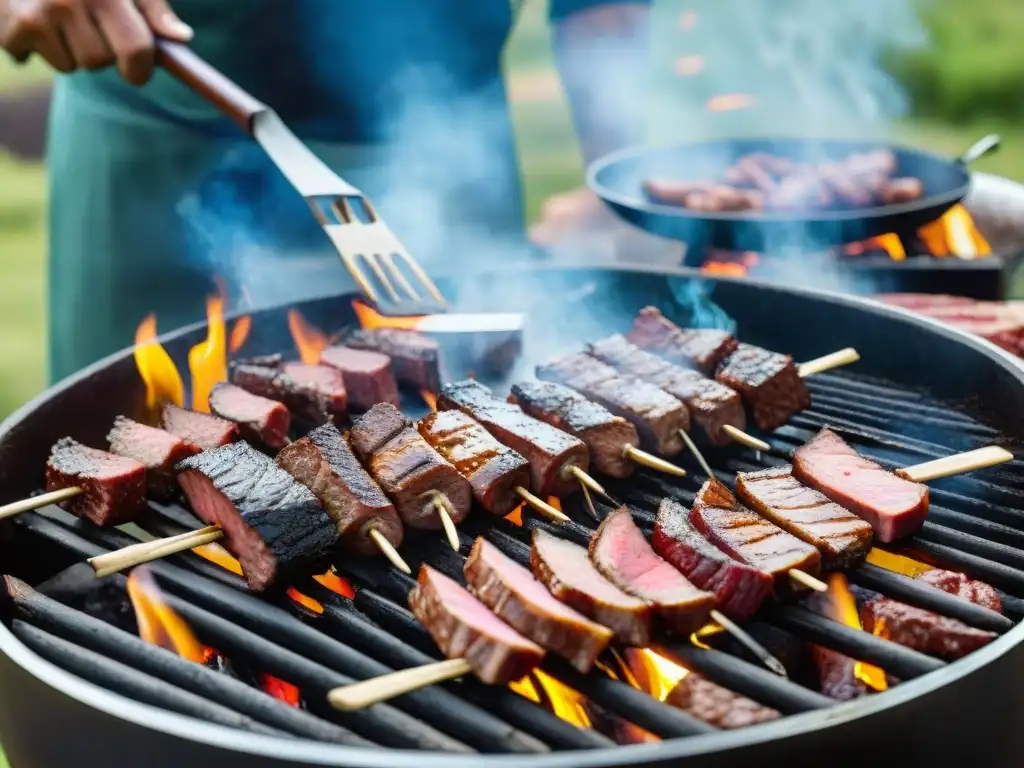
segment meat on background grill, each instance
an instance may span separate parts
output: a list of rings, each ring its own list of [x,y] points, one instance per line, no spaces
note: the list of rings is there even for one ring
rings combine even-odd
[[[520,679],[535,668],[542,660],[545,652],[540,646],[524,637],[498,618],[484,605],[453,580],[424,564],[419,572],[416,586],[409,595],[409,608],[430,634],[444,655],[449,659],[464,658],[472,668],[476,676],[484,682],[494,684],[506,684]]]
[[[889,205],[910,202],[921,198],[924,193],[924,186],[920,179],[908,177],[889,180],[882,184],[879,193],[879,200],[885,205]]]
[[[657,387],[632,376],[621,375],[613,368],[585,353],[576,353],[536,366],[536,374],[539,379],[561,383],[596,401],[614,414],[624,417],[636,427],[643,443],[653,450],[665,456],[672,456],[681,452],[685,444],[678,432],[690,430],[690,416],[684,404]]]
[[[219,525],[224,531],[226,548],[238,559],[249,584],[255,591],[263,590],[282,577],[313,564],[326,555],[338,540],[338,533],[334,523],[311,492],[265,455],[245,442],[238,442],[188,458],[178,465],[178,480],[196,514],[207,523]]]
[[[280,355],[275,355],[234,362],[231,366],[231,381],[236,385],[258,396],[282,402],[294,416],[321,424],[332,418],[343,419],[347,410],[347,397],[341,372],[334,368],[324,365],[312,365],[294,362],[284,362]]]
[[[823,646],[811,643],[807,647],[818,673],[820,690],[823,694],[838,701],[851,701],[867,694],[871,689],[855,675],[856,660]]]
[[[202,450],[211,450],[239,440],[240,436],[238,426],[232,422],[212,415],[182,408],[169,404],[162,409],[161,418],[162,427],[168,432],[181,438],[187,442],[196,445]]]
[[[432,503],[432,495],[439,492],[447,499],[451,518],[456,524],[465,519],[471,509],[473,494],[471,484],[414,429],[411,422],[393,405],[381,402],[355,420],[348,436],[353,451],[394,504],[404,523],[413,528],[436,530],[443,525]]]
[[[646,602],[623,591],[601,574],[590,560],[587,550],[573,543],[557,537],[541,529],[536,529],[533,534],[533,543],[530,560],[532,573],[557,599],[596,622],[612,630],[618,643],[625,647],[643,647],[649,643],[651,635],[651,610]]]
[[[66,436],[53,445],[46,467],[45,480],[47,492],[72,487],[81,487],[82,493],[58,503],[62,508],[99,526],[117,525],[133,521],[146,507],[147,479],[145,465],[135,460],[86,446]]]
[[[719,382],[739,392],[753,416],[755,424],[761,429],[769,431],[785,424],[792,415],[811,406],[811,398],[808,389],[791,357],[741,342],[732,354],[723,362],[715,376]]]
[[[469,481],[475,498],[482,507],[493,514],[504,517],[515,509],[522,501],[515,491],[516,487],[528,488],[530,483],[530,466],[525,458],[493,437],[486,429],[471,417],[456,409],[429,414],[417,424],[418,431],[433,448],[455,467],[458,472]]]
[[[624,505],[608,514],[591,539],[589,547],[590,558],[598,570],[621,589],[647,602],[670,631],[683,635],[689,635],[705,624],[715,604],[715,594],[698,589],[670,564],[657,555],[634,522],[628,508]]]
[[[640,440],[637,430],[628,420],[613,414],[603,406],[588,399],[574,390],[558,383],[527,380],[513,385],[508,399],[529,415],[568,433],[585,443],[590,452],[591,461],[599,471],[611,477],[622,478],[630,476],[634,470],[634,463],[623,453],[626,446],[639,446]]]
[[[732,730],[778,719],[781,715],[778,711],[760,704],[752,700],[718,685],[704,677],[691,671],[673,688],[666,699],[667,703],[689,713],[697,719],[724,730]]]
[[[822,554],[822,566],[824,570],[852,567],[865,558],[872,545],[872,525],[831,501],[818,491],[803,485],[794,477],[791,466],[784,465],[753,472],[736,474],[736,493],[740,500],[763,517],[794,536],[815,547]]]
[[[402,522],[395,508],[378,485],[360,464],[343,436],[333,424],[325,424],[311,431],[304,437],[285,447],[276,458],[277,464],[313,493],[335,524],[343,548],[364,555],[379,554],[379,549],[370,535],[371,530],[376,530],[397,549],[402,544],[404,532]]]
[[[592,621],[552,596],[541,583],[535,580],[529,570],[514,562],[492,544],[478,537],[465,563],[464,570],[469,590],[501,619],[526,637],[547,650],[565,658],[580,672],[588,673],[600,655],[608,646],[613,637],[613,631]]]
[[[916,578],[920,581],[940,589],[950,594],[997,612],[1002,612],[1002,604],[997,592],[993,587],[984,582],[970,578],[963,573],[935,568],[920,574]]]
[[[730,425],[742,431],[746,426],[742,400],[737,392],[691,368],[685,368],[669,362],[629,342],[625,336],[618,334],[588,345],[587,351],[593,356],[624,374],[628,373],[660,388],[686,405],[692,423],[699,427],[704,438],[711,444],[722,445],[730,443],[732,439],[721,431],[723,426]]]
[[[414,331],[391,329],[354,329],[343,337],[342,343],[349,348],[377,352],[386,356],[391,360],[395,375],[399,383],[420,390],[427,390],[434,393],[438,392],[441,385],[439,344],[435,340]]]
[[[711,329],[682,329],[663,315],[656,307],[649,306],[640,310],[627,336],[628,341],[677,365],[695,367],[707,376],[714,376],[719,367],[738,345],[738,341],[727,331]]]
[[[156,500],[168,500],[178,491],[175,466],[178,462],[199,452],[200,448],[166,431],[142,424],[122,416],[117,416],[107,437],[111,453],[138,461],[145,466],[148,494]]]
[[[731,557],[707,541],[690,523],[688,509],[676,500],[666,497],[660,504],[652,538],[652,546],[657,554],[676,568],[697,587],[714,593],[719,610],[734,619],[741,621],[750,618],[772,592],[774,581],[772,574]]]
[[[377,352],[353,349],[345,346],[334,346],[323,350],[320,355],[320,363],[336,369],[341,372],[348,399],[349,406],[362,410],[368,410],[378,403],[389,403],[396,406],[401,404],[390,358]]]
[[[566,470],[573,465],[586,472],[589,467],[589,451],[581,440],[546,423],[529,416],[518,406],[496,397],[489,388],[471,379],[447,384],[441,388],[438,403],[439,410],[458,410],[470,416],[486,428],[494,437],[526,458],[530,465],[531,491],[540,496],[561,496],[573,493],[577,488],[577,480]]]
[[[816,489],[841,506],[852,511],[870,523],[878,540],[887,543],[912,535],[920,530],[928,513],[928,491],[926,486],[903,479],[885,469],[876,463],[860,455],[838,435],[826,427],[813,438],[794,452],[793,474],[801,482]]]
[[[253,442],[260,443],[274,449],[279,449],[287,443],[291,420],[289,410],[280,402],[255,395],[237,386],[227,382],[218,382],[212,389],[209,396],[210,411],[215,415],[233,422],[238,425],[242,437]]]

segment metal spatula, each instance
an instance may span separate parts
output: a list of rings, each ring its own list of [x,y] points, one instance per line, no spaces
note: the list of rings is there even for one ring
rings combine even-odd
[[[262,146],[276,166],[306,201],[337,250],[345,266],[366,298],[384,314],[432,314],[445,310],[447,302],[434,283],[376,212],[368,198],[358,189],[341,178],[324,163],[289,129],[275,112],[210,65],[185,45],[160,39],[157,43],[158,60],[164,69],[212,103]],[[409,278],[422,288],[418,291]]]

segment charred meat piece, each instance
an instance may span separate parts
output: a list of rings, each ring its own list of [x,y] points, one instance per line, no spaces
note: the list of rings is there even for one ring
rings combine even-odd
[[[215,384],[209,395],[209,404],[212,413],[237,424],[243,437],[248,440],[261,443],[273,449],[279,449],[287,443],[291,419],[288,409],[280,402],[255,395],[235,385],[225,382]]]
[[[334,523],[311,492],[265,455],[246,443],[238,442],[188,458],[178,465],[178,481],[185,492],[195,513],[207,523],[219,525],[224,531],[226,548],[237,557],[251,588],[260,592],[286,575],[315,564],[338,542],[338,533]]]
[[[438,392],[441,385],[439,344],[431,338],[413,331],[390,329],[367,330],[359,329],[350,332],[343,339],[343,344],[349,348],[377,352],[390,358],[397,379],[399,383],[421,390],[427,390],[434,393]]]
[[[577,490],[577,481],[568,469],[575,466],[586,472],[589,467],[589,453],[585,444],[577,438],[525,414],[518,406],[498,398],[485,386],[473,380],[464,381],[443,385],[438,401],[439,410],[458,410],[472,417],[486,428],[494,437],[526,458],[530,465],[532,491],[541,496],[563,496]]]
[[[320,424],[332,418],[344,418],[347,408],[347,397],[341,372],[334,368],[324,365],[311,365],[295,362],[283,363],[277,355],[232,363],[231,368],[231,382],[255,395],[284,403],[292,414]]]
[[[1002,612],[1002,606],[1001,601],[995,589],[986,583],[971,579],[962,573],[938,569],[933,569],[916,576],[918,580],[940,589],[950,594],[997,612]]]
[[[883,597],[865,604],[860,611],[860,618],[865,631],[872,632],[888,640],[929,655],[955,660],[989,643],[997,637],[995,633],[975,628],[961,622],[915,606],[911,606],[890,598]]]
[[[817,644],[809,644],[808,649],[819,676],[820,690],[822,694],[839,701],[852,701],[868,693],[870,689],[866,684],[856,677],[855,670],[857,662],[852,658]]]
[[[178,490],[175,465],[187,457],[200,452],[199,447],[165,431],[139,423],[119,415],[107,437],[111,453],[136,460],[145,466],[148,491],[150,496],[158,500],[167,500]]]
[[[612,630],[618,643],[627,647],[643,647],[649,643],[651,635],[651,612],[647,603],[621,590],[599,572],[590,560],[586,549],[568,541],[559,538],[541,529],[534,529],[531,556],[531,569],[535,577],[546,586],[554,597],[596,622]]]
[[[728,730],[741,728],[778,719],[781,716],[779,712],[720,686],[691,671],[669,693],[665,702],[688,713],[695,718],[718,728]]]
[[[649,603],[654,611],[665,623],[669,630],[686,636],[705,624],[715,604],[715,594],[698,589],[670,564],[657,555],[634,522],[627,506],[622,506],[608,514],[589,542],[589,555],[596,568],[607,578],[623,590]]]
[[[282,450],[276,458],[277,464],[314,494],[336,526],[342,545],[348,550],[364,555],[379,554],[379,549],[369,533],[374,529],[397,549],[403,541],[403,524],[395,508],[378,485],[361,466],[342,435],[333,424],[324,424]]]
[[[511,560],[493,545],[482,538],[478,538],[465,562],[464,571],[469,590],[500,618],[522,634],[542,647],[568,660],[575,668],[584,673],[589,672],[598,657],[610,643],[614,633],[609,629],[593,622],[567,605],[555,599],[529,571]]]
[[[239,440],[240,436],[238,426],[232,422],[209,414],[188,410],[169,404],[164,406],[161,416],[161,424],[166,431],[203,450],[211,450]]]
[[[822,554],[822,567],[826,570],[850,567],[863,560],[872,546],[873,534],[870,524],[831,501],[818,491],[803,485],[794,477],[791,466],[784,465],[755,472],[739,473],[736,480],[736,490],[740,500],[763,517],[794,536],[815,547]]]
[[[684,368],[669,362],[631,343],[623,335],[615,335],[601,341],[588,345],[588,353],[624,374],[628,373],[659,388],[686,404],[692,423],[697,425],[708,442],[717,445],[727,444],[732,440],[722,432],[722,427],[728,424],[744,431],[746,425],[741,398],[737,392],[691,368]]]
[[[739,392],[751,411],[756,425],[763,430],[772,430],[786,423],[791,416],[811,405],[810,394],[791,357],[748,344],[739,344],[737,348],[724,362],[716,374],[716,379],[721,383]]]
[[[386,356],[376,352],[354,349],[343,346],[335,346],[321,351],[320,363],[341,371],[350,406],[366,411],[379,403],[389,403],[396,406],[400,404],[397,386],[392,368],[391,360]]]
[[[689,510],[673,499],[667,498],[660,503],[652,540],[653,548],[657,554],[676,568],[696,586],[715,594],[718,607],[728,616],[741,621],[750,618],[760,607],[765,598],[771,593],[774,583],[772,574],[731,557],[714,546],[698,533],[689,522]]]
[[[928,513],[928,491],[926,486],[900,478],[874,462],[860,455],[838,435],[826,427],[807,443],[796,450],[793,463],[793,474],[801,482],[819,491],[836,503],[855,513],[872,525],[875,536],[879,541],[888,543],[914,534],[921,528]]]
[[[404,523],[410,527],[435,530],[442,526],[434,504],[437,494],[443,496],[453,521],[458,524],[468,515],[472,502],[471,484],[415,430],[410,422],[394,405],[377,404],[354,422],[348,437],[354,452],[394,504]]]
[[[657,387],[632,376],[622,376],[613,368],[585,353],[577,353],[537,366],[536,374],[539,379],[557,382],[574,389],[634,424],[644,443],[657,452],[667,456],[678,454],[683,449],[684,443],[678,432],[688,430],[690,425],[689,412],[681,402]]]
[[[796,569],[814,576],[820,572],[821,558],[818,550],[764,519],[740,504],[726,486],[717,480],[707,480],[696,496],[690,514],[690,521],[697,530],[718,548],[740,561],[770,573],[779,587],[788,586],[788,571]]]
[[[540,664],[545,652],[541,647],[521,635],[494,615],[488,608],[453,580],[424,564],[420,569],[416,586],[409,595],[409,608],[427,630],[444,655],[450,659],[464,658],[472,668],[476,676],[486,683],[503,685],[520,679]]]
[[[738,341],[727,331],[710,329],[683,329],[668,319],[655,307],[649,306],[640,310],[627,337],[628,341],[669,361],[682,366],[695,367],[707,376],[713,376],[721,364],[737,347]]]
[[[62,508],[99,526],[119,525],[134,520],[146,508],[146,470],[144,465],[134,459],[109,453],[83,445],[66,436],[53,445],[47,462],[45,476],[47,492],[73,487],[80,487],[83,493],[59,503]]]
[[[519,406],[525,413],[572,435],[586,444],[595,467],[604,474],[618,478],[625,478],[632,474],[634,466],[625,454],[626,446],[639,447],[640,439],[635,427],[628,421],[566,386],[554,382],[522,381],[512,386],[509,401]]]
[[[530,467],[525,458],[493,437],[483,426],[461,411],[449,410],[430,414],[418,423],[417,429],[430,446],[454,466],[457,471],[470,482],[475,498],[482,507],[493,514],[503,517],[515,509],[521,501],[515,490],[518,486],[528,490],[530,481]]]

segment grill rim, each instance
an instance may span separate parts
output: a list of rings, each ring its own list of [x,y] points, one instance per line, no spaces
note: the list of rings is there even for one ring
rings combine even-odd
[[[661,763],[696,756],[713,756],[736,749],[808,735],[852,721],[881,716],[965,679],[1003,657],[1024,641],[1024,623],[1020,623],[984,647],[951,664],[879,694],[836,705],[827,709],[790,715],[776,721],[742,729],[604,749],[553,752],[546,755],[487,755],[485,759],[506,765],[594,768],[621,764],[627,760]],[[7,627],[0,624],[0,652],[34,679],[62,694],[119,720],[186,741],[291,763],[360,768],[381,764],[382,751],[246,733],[147,705],[79,678],[36,654],[13,635]],[[858,296],[807,288],[781,286],[754,279],[705,276],[698,270],[681,267],[610,264],[570,265],[553,263],[521,265],[463,273],[462,279],[526,272],[647,274],[656,277],[698,278],[705,282],[742,284],[783,297],[794,294],[839,303],[873,314],[886,316],[968,346],[993,361],[1024,389],[1024,367],[1018,359],[988,341],[901,308],[888,306]],[[16,435],[23,422],[49,402],[64,396],[78,384],[133,356],[129,346],[56,383],[0,422],[0,441]],[[400,768],[420,768],[424,765],[476,766],[481,756],[389,749],[384,760]],[[346,302],[355,296],[350,292],[311,297],[300,303],[290,302],[232,315],[251,314],[264,315],[330,298]],[[205,320],[161,334],[158,340],[164,344],[204,329]]]

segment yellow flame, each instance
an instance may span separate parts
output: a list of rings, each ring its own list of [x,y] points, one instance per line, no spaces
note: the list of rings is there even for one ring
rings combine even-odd
[[[137,369],[146,387],[146,399],[147,407],[153,414],[167,402],[181,407],[184,403],[184,384],[175,364],[166,351],[156,340],[157,336],[156,315],[150,314],[139,324],[135,337],[134,357]]]
[[[906,556],[892,553],[873,547],[869,552],[866,558],[867,562],[893,572],[913,577],[932,570],[935,567]]]
[[[509,684],[509,688],[518,694],[536,703],[540,702],[541,698],[529,675]]]
[[[627,676],[627,680],[636,687],[661,701],[665,700],[682,679],[689,675],[689,670],[666,657],[648,648],[643,649],[626,649],[625,653],[631,677]]]
[[[424,316],[386,316],[382,315],[368,305],[355,299],[352,303],[353,309],[362,328],[367,329],[388,328],[408,330],[416,330],[424,319]]]
[[[214,385],[227,379],[225,324],[223,315],[224,303],[222,297],[208,297],[207,304],[208,330],[206,340],[192,347],[188,356],[192,385],[192,409],[198,411],[209,412],[209,395]]]
[[[164,601],[161,591],[152,576],[144,569],[135,569],[128,578],[127,589],[136,616],[140,638],[150,643],[167,649],[186,659],[199,663],[203,662],[206,655],[203,646],[199,643],[186,621],[182,618]]]
[[[420,394],[422,398],[426,403],[431,411],[437,413],[437,395],[429,390],[421,390]]]
[[[829,578],[829,593],[835,620],[859,630],[863,630],[858,613],[855,599],[849,590],[846,578],[842,573],[832,573]],[[883,691],[887,689],[888,685],[885,672],[881,668],[856,660],[854,668],[854,677],[876,691]]]
[[[288,311],[288,325],[295,345],[299,353],[301,361],[306,364],[315,364],[319,362],[320,353],[330,345],[327,336],[321,331],[307,322],[298,310],[293,309]]]
[[[322,574],[313,577],[314,579],[323,586],[340,595],[350,598],[354,598],[354,591],[349,582],[345,579],[337,575],[332,569]]]
[[[551,703],[553,713],[560,718],[582,728],[591,728],[591,720],[585,708],[585,698],[578,692],[539,670],[535,670],[534,675],[541,685]]]

